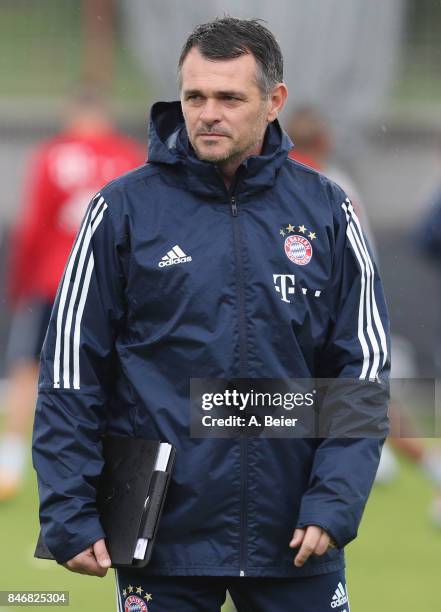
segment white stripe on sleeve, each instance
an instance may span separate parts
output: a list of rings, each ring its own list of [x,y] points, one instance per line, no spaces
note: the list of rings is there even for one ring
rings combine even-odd
[[[104,212],[107,208],[107,204],[104,204],[96,218],[92,219],[86,230],[86,234],[83,243],[75,275],[75,278],[70,298],[68,311],[64,328],[64,343],[63,352],[64,356],[63,365],[63,382],[64,388],[70,388],[70,345],[71,329],[73,312],[81,281],[83,281],[83,293],[86,281],[87,273],[85,278],[82,280],[82,274],[85,260],[91,241],[93,235],[102,220]],[[89,277],[87,287],[90,281]],[[76,319],[78,321],[78,312]]]
[[[372,271],[372,276],[371,280],[373,301],[373,314],[375,323],[380,339],[383,356],[382,365],[385,364],[388,354],[386,335],[384,329],[378,309],[375,297],[374,278],[374,266],[368,250],[360,222],[349,199],[346,200],[349,204],[348,208],[354,220],[357,227],[360,239],[362,243],[367,260]]]
[[[361,269],[361,284],[358,317],[358,336],[362,350],[363,356],[363,363],[361,372],[359,378],[364,379],[368,370],[370,362],[370,354],[368,345],[364,333],[364,306],[366,298],[366,270],[364,262],[360,256],[358,249],[356,245],[351,231],[350,230],[350,218],[344,205],[344,203],[342,206],[345,212],[348,225],[347,226],[346,234],[351,244]]]
[[[379,315],[375,297],[374,268],[364,238],[358,219],[349,199],[341,205],[344,211],[348,222],[347,230],[347,234],[358,261],[363,272],[362,277],[362,286],[363,284],[363,277],[366,276],[367,280],[366,290],[364,295],[366,307],[366,329],[372,348],[372,354],[369,354],[369,361],[366,360],[366,353],[360,335],[360,326],[364,327],[364,320],[361,320],[359,315],[358,329],[358,333],[364,356],[362,371],[359,378],[366,378],[367,369],[370,363],[370,357],[372,357],[372,366],[369,373],[368,379],[376,379],[378,375],[380,362],[380,348],[375,331],[376,330],[381,343],[381,352],[383,352],[383,366],[387,356],[387,345],[383,326]],[[359,299],[362,300],[362,291]],[[372,319],[373,312],[374,326]],[[363,338],[365,342],[364,333]]]
[[[71,330],[73,314],[78,294],[81,287],[80,304],[84,291],[84,284],[87,278],[87,272],[82,280],[82,275],[87,254],[93,234],[99,225],[107,208],[104,198],[98,194],[95,199],[95,205],[91,205],[72,249],[63,278],[59,297],[56,326],[56,337],[54,359],[54,388],[60,388],[61,348],[63,342],[63,388],[70,388],[71,373],[70,360]],[[67,302],[68,303],[66,319],[63,325],[63,319]],[[73,288],[68,301],[68,295],[71,286]],[[83,300],[87,297],[87,290]],[[78,321],[78,312],[75,320]],[[88,288],[90,277],[87,283]]]

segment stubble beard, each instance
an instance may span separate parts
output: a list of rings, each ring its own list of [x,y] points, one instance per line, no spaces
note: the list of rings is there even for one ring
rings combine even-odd
[[[264,110],[263,110],[254,124],[252,138],[246,144],[234,146],[220,155],[215,153],[211,154],[201,151],[198,146],[192,145],[195,151],[199,160],[214,164],[222,171],[227,170],[233,167],[237,167],[248,157],[260,151],[267,125],[268,125],[264,117]]]

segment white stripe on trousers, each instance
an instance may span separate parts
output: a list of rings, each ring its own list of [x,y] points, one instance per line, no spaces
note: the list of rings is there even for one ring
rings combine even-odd
[[[119,581],[117,569],[115,569],[116,592],[116,594],[117,612],[124,612],[123,602],[122,601],[119,583]]]
[[[378,374],[380,359],[380,348],[372,324],[371,301],[373,309],[375,308],[380,325],[384,336],[384,331],[379,317],[375,299],[374,278],[374,268],[365,244],[363,246],[357,233],[351,222],[351,218],[355,221],[359,221],[348,199],[348,202],[351,207],[350,212],[348,212],[348,207],[344,202],[342,205],[348,224],[346,232],[360,266],[362,271],[359,311],[358,328],[358,335],[363,353],[363,365],[359,379],[365,379],[369,368],[371,354],[365,338],[364,331],[365,326],[372,347],[373,359],[372,366],[368,378],[375,379]],[[374,314],[374,319],[379,337],[381,337],[376,318]],[[366,323],[364,315],[363,301],[365,302],[366,310]]]
[[[85,259],[92,236],[102,219],[104,211],[108,206],[100,196],[95,206],[91,206],[75,242],[63,277],[57,315],[56,338],[54,361],[54,388],[60,388],[61,344],[61,340],[63,336],[65,341],[63,355],[63,384],[66,389],[70,387],[69,373],[70,365],[70,334],[73,310],[80,282]],[[80,253],[67,315],[64,332],[62,328],[63,316],[66,304],[67,295],[71,281],[73,269],[76,261],[79,248]],[[82,322],[77,313],[76,322]],[[98,215],[98,212],[103,204],[104,205]],[[79,384],[79,373],[78,375],[78,386]],[[87,280],[87,273],[84,282]],[[84,241],[82,240],[85,233]]]

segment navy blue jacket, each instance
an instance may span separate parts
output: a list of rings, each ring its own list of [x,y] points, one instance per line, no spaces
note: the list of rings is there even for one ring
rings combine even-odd
[[[237,180],[229,193],[214,165],[197,160],[188,142],[179,103],[157,103],[152,110],[148,164],[110,183],[92,200],[69,257],[57,296],[43,349],[33,443],[33,460],[38,476],[41,526],[47,543],[59,563],[72,557],[104,535],[95,508],[95,488],[102,466],[100,435],[104,432],[169,441],[177,447],[176,465],[151,564],[144,571],[152,574],[189,575],[306,576],[334,571],[344,565],[343,547],[355,536],[376,471],[383,440],[374,438],[284,439],[235,437],[227,439],[191,438],[189,432],[189,378],[294,378],[329,377],[367,379],[383,390],[389,367],[387,312],[377,271],[350,202],[340,188],[320,174],[286,157],[291,143],[276,121],[268,127],[261,155],[249,158],[237,169]],[[288,547],[294,528],[312,524],[325,528],[339,546],[323,556],[310,558],[302,568],[293,567],[294,551]],[[363,391],[346,397],[346,404],[368,413],[377,409]],[[279,275],[287,277],[284,293]]]

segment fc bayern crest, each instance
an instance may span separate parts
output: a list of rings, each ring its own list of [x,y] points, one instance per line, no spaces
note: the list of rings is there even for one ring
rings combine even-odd
[[[135,595],[130,595],[125,599],[124,606],[124,612],[148,612],[147,606],[143,599]]]
[[[312,255],[312,246],[308,239],[297,234],[291,234],[285,240],[284,245],[284,249],[287,256],[291,261],[299,265],[305,265],[310,262]]]

